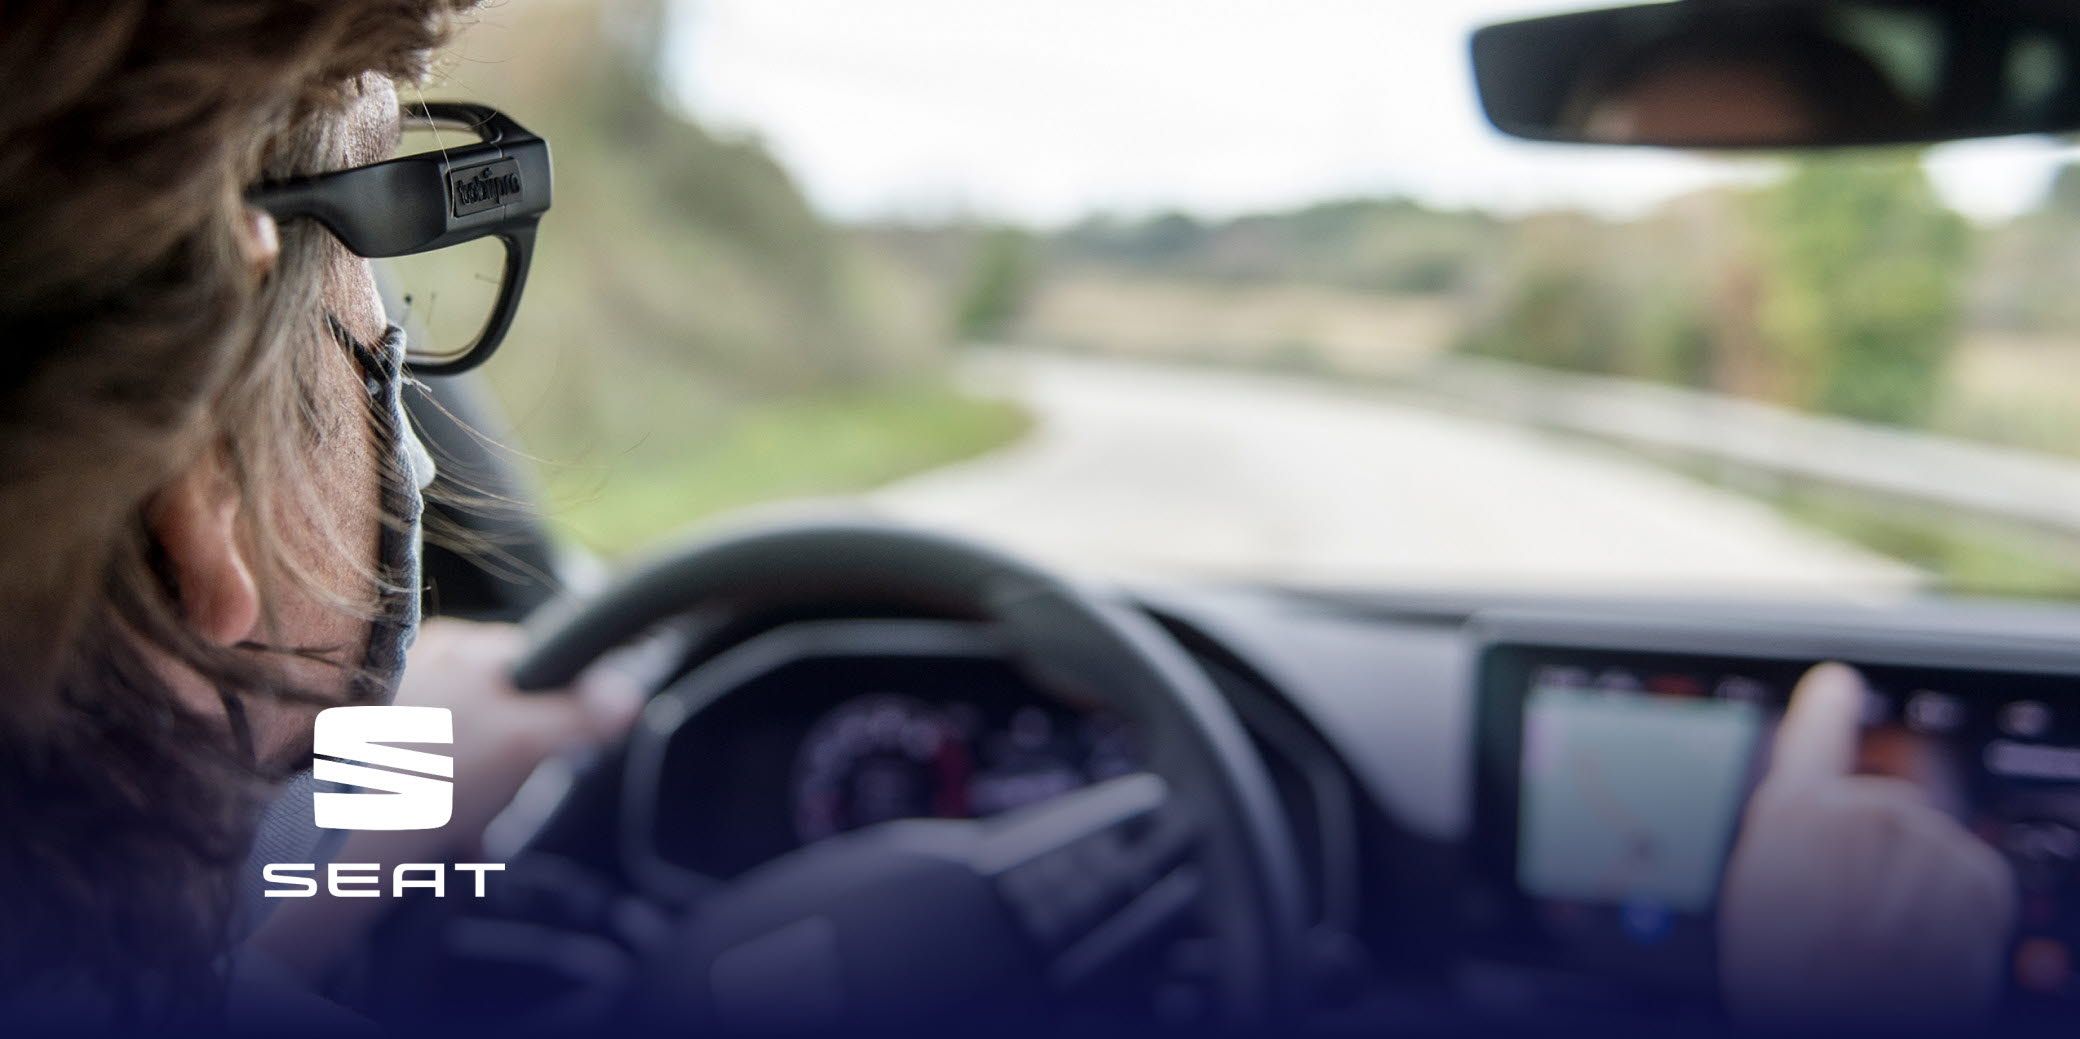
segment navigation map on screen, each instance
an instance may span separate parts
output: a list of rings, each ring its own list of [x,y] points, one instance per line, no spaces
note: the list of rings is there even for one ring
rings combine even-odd
[[[1639,695],[1541,684],[1526,702],[1523,800],[1517,876],[1524,891],[1535,896],[1614,905],[1654,905],[1671,912],[1708,912],[1742,804],[1755,745],[1765,725],[1762,711],[1752,703]]]

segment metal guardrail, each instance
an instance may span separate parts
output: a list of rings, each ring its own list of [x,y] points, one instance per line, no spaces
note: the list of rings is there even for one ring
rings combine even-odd
[[[1400,381],[1424,390],[1547,427],[1640,448],[1683,455],[1796,480],[1970,512],[2080,537],[2080,461],[2029,451],[1796,412],[1776,406],[1633,380],[1552,372],[1481,358],[1440,358]]]

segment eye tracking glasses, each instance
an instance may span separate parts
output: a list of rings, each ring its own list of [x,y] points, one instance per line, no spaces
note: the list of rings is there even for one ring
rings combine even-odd
[[[418,375],[454,374],[478,366],[492,354],[511,326],[526,279],[538,220],[551,204],[551,168],[548,144],[493,108],[469,103],[427,103],[402,106],[403,144],[398,158],[345,170],[266,183],[247,191],[247,202],[281,221],[302,217],[315,219],[357,256],[387,259],[404,312],[397,320],[407,330],[407,366]]]

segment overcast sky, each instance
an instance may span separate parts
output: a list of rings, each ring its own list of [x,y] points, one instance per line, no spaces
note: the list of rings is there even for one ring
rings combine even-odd
[[[672,38],[677,96],[703,120],[727,132],[756,134],[795,173],[819,209],[843,218],[977,214],[1051,225],[1101,210],[1133,214],[1174,207],[1219,216],[1357,194],[1405,193],[1439,206],[1475,205],[1509,211],[1566,203],[1622,214],[1738,171],[1730,163],[1665,153],[1570,148],[1505,141],[1485,125],[1472,93],[1465,42],[1471,26],[1503,15],[1593,6],[1552,0],[680,0]],[[1947,198],[1975,216],[1997,216],[2033,202],[2065,150],[2040,140],[1952,146],[1930,161]]]

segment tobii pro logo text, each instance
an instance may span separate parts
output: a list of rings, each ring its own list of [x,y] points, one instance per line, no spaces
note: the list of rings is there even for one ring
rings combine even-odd
[[[451,172],[448,177],[452,214],[456,217],[467,216],[520,200],[523,191],[520,168],[517,160],[505,159]]]

